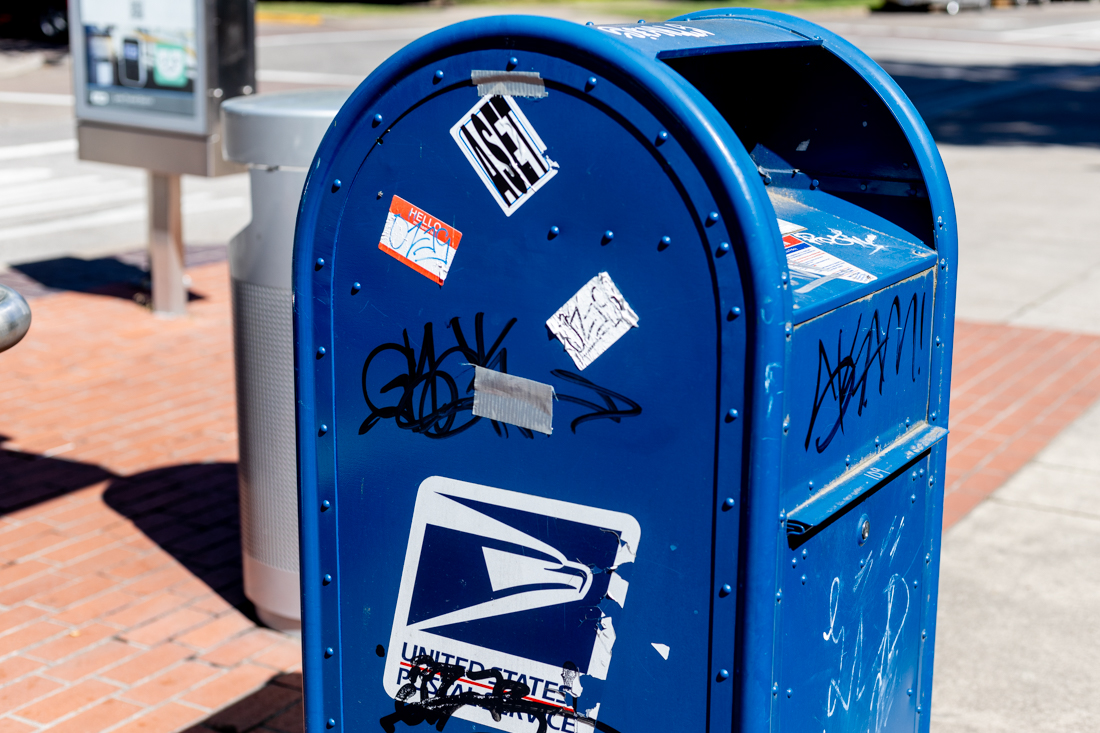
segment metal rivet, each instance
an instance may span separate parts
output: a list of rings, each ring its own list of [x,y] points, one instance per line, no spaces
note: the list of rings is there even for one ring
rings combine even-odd
[[[805,585],[807,581],[807,577],[804,573],[801,577],[801,581],[802,585]]]
[[[788,432],[790,423],[790,419],[789,415],[784,417],[783,424],[783,431],[785,435]]]
[[[718,681],[724,681],[729,678],[729,674],[728,670],[724,669],[719,669],[717,676]]]
[[[331,189],[333,193],[334,193],[340,189],[342,185],[341,179],[334,179],[331,185]]]
[[[815,189],[819,187],[819,182],[816,178],[811,181],[811,189]]]
[[[670,236],[665,235],[661,237],[660,241],[658,244],[658,250],[662,251],[670,246],[672,241]]]
[[[914,580],[912,584],[912,586],[915,590],[918,586],[918,580]]]
[[[737,419],[739,415],[738,410],[734,408],[730,408],[727,412],[726,418],[727,422],[731,422]]]
[[[942,216],[938,216],[940,217],[937,217],[937,223],[940,228],[944,228],[944,224]]]
[[[325,424],[321,424],[318,429],[318,434],[322,436],[326,434],[328,431],[328,426]]]
[[[720,217],[717,211],[711,211],[707,216],[707,220],[708,224],[713,224],[718,222]]]
[[[784,331],[787,337],[791,336],[793,332],[793,327],[791,323],[787,322],[784,326]]]
[[[921,633],[921,640],[926,639],[927,635],[927,634],[926,630],[922,630]]]
[[[914,481],[917,479],[917,475],[916,471],[912,471],[914,472],[911,472],[911,480]]]
[[[557,237],[560,233],[560,228],[555,225],[551,226],[548,232],[548,238],[552,238]]]
[[[335,727],[336,723],[335,719],[329,718],[326,722],[326,727],[331,729]]]
[[[321,511],[326,511],[331,508],[331,504],[330,500],[326,499],[321,501]]]
[[[927,553],[925,557],[925,560],[926,564],[930,564],[931,558],[931,554]]]
[[[863,558],[861,558],[859,562],[859,564],[861,568],[865,567],[866,560]]]
[[[325,658],[331,658],[334,654],[334,650],[332,647],[328,647],[324,650],[324,654]]]
[[[848,466],[850,465],[851,459],[850,455],[847,455],[845,459],[845,465]]]
[[[732,509],[735,505],[735,499],[732,497],[727,497],[723,503],[723,509],[726,510]]]
[[[922,708],[919,704],[916,708],[916,712],[919,714],[923,713],[922,712]]]
[[[907,694],[908,696],[912,696],[913,692],[912,688],[908,688],[910,689],[907,689]]]
[[[730,244],[727,242],[721,242],[718,247],[718,253],[721,255],[729,252],[731,248]]]
[[[778,683],[774,683],[772,689],[772,691],[773,695],[777,694],[779,688]]]
[[[769,185],[772,181],[770,174],[765,173],[763,176],[763,182],[765,185]]]
[[[911,503],[913,503],[915,504],[917,498],[915,493],[913,494],[911,494],[910,500],[911,498]]]
[[[929,485],[931,486],[935,484],[935,477],[934,475],[930,475],[929,480]]]
[[[781,602],[782,596],[782,591],[781,589],[777,591],[776,596],[777,602]]]
[[[808,490],[812,492],[814,488],[814,483],[812,480],[808,481]]]
[[[315,261],[315,269],[319,270],[324,267],[325,262],[324,258],[318,257]]]
[[[867,127],[868,123],[865,121],[863,121],[862,124],[863,127]]]
[[[383,117],[380,113],[376,113],[373,118],[373,126],[378,126],[383,121]]]
[[[585,89],[586,91],[590,91],[596,86],[598,82],[598,78],[594,77],[590,77],[586,80]],[[591,23],[588,24],[591,25]]]
[[[732,593],[732,588],[730,584],[723,584],[718,594],[722,597],[726,597]]]
[[[862,524],[861,529],[861,538],[864,542],[869,538],[870,532],[870,525],[869,520],[865,519]]]
[[[383,191],[379,190],[376,195],[376,199],[382,199],[384,194],[383,195]]]
[[[802,553],[802,557],[803,559],[807,559],[808,555],[808,551],[807,549],[803,549]]]
[[[602,240],[605,244],[611,242],[614,238],[614,232],[611,230],[606,230],[603,235]]]
[[[863,183],[861,183],[860,186],[860,190],[862,191],[866,191],[867,189],[867,184]]]
[[[938,414],[934,411],[930,413],[930,417],[933,422],[936,421],[937,415]]]
[[[791,563],[792,568],[796,568],[798,560],[796,556],[795,558],[792,558]]]
[[[730,308],[727,315],[728,320],[733,320],[740,316],[743,310],[739,307],[735,306]]]
[[[786,692],[787,697],[790,698],[792,697],[793,692],[792,688],[788,688]]]
[[[357,294],[361,289],[361,284],[357,281],[352,283],[351,290],[351,294]]]
[[[666,131],[662,130],[657,134],[656,143],[659,145],[668,140],[669,135]]]
[[[319,346],[316,350],[316,354],[317,358],[321,358],[322,357],[326,354],[326,350],[324,346]]]
[[[782,272],[781,275],[781,282],[785,285],[788,281],[789,277],[787,272]]]
[[[325,585],[329,585],[332,581],[332,576],[329,574],[324,574],[322,578],[322,583]]]
[[[639,19],[637,22],[637,24],[645,24],[646,21],[643,19]]]
[[[442,80],[444,76],[444,72],[441,70],[436,70],[434,73],[434,80],[436,83]]]
[[[507,63],[507,68],[510,70],[515,68],[518,64],[518,59],[515,57],[510,57]]]
[[[589,21],[584,25],[589,26],[594,26],[594,22],[590,21]]]
[[[875,445],[877,449],[880,445],[880,438],[881,437],[877,436],[875,438]]]
[[[946,269],[947,263],[946,259],[941,257],[940,264],[941,269]]]

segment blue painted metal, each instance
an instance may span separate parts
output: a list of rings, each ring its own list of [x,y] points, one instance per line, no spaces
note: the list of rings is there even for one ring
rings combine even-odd
[[[946,175],[927,130],[896,84],[852,45],[805,21],[765,11],[714,10],[661,24],[585,27],[544,19],[500,17],[460,23],[419,40],[389,59],[351,96],[319,148],[303,195],[296,234],[295,309],[306,724],[308,731],[396,729],[445,723],[449,731],[552,729],[650,731],[928,729],[956,256],[954,213]],[[547,96],[510,99],[522,129],[537,131],[557,172],[506,214],[449,131],[480,104],[474,70],[537,73]],[[543,324],[600,271],[609,273],[640,322],[581,372]],[[554,386],[554,433],[549,437],[472,416],[474,365]],[[462,236],[442,286],[378,248],[395,195]],[[509,589],[498,568],[524,568],[524,554],[578,580]],[[578,587],[583,598],[539,605],[537,593]],[[457,682],[440,695],[441,664],[457,664]],[[512,687],[480,674],[481,658],[499,666]],[[830,277],[806,267],[806,254],[839,266]],[[470,612],[482,602],[519,604],[512,613]],[[782,237],[776,216],[798,228]]]

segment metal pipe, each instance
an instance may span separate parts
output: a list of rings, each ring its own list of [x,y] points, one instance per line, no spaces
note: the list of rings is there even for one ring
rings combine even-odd
[[[0,352],[7,350],[20,341],[28,331],[31,323],[31,310],[26,300],[16,291],[0,283]]]

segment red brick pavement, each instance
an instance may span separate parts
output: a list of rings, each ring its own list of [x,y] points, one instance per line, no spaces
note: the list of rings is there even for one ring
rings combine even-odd
[[[192,268],[194,299],[186,319],[160,320],[115,289],[96,294],[66,292],[33,299],[34,325],[24,343],[0,356],[0,550],[0,732],[155,733],[265,730],[289,733],[301,730],[300,651],[297,641],[256,626],[241,591],[235,476],[236,444],[227,268],[224,262]],[[1100,396],[1100,339],[1066,333],[960,322],[957,327],[945,522],[949,527],[1006,479]]]

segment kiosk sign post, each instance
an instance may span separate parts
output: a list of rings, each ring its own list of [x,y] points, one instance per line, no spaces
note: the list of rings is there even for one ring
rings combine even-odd
[[[180,204],[180,174],[213,176],[242,171],[243,167],[223,160],[220,150],[219,104],[224,99],[254,92],[255,82],[253,0],[74,0],[69,4],[79,158],[145,168],[149,171],[149,246],[154,311],[165,314],[183,314],[187,295],[183,282],[183,252]]]

